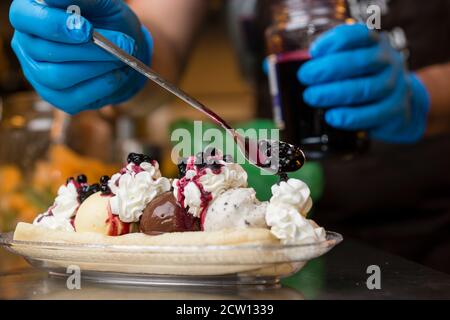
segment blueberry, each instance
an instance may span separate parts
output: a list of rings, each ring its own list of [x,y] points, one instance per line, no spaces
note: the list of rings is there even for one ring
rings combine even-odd
[[[77,177],[77,181],[79,184],[83,184],[87,183],[87,179],[86,175],[82,174]]]
[[[103,184],[100,187],[100,192],[101,190],[102,194],[110,194],[111,192],[110,188],[107,185]]]
[[[142,159],[141,163],[145,162],[150,163],[152,162],[152,158],[150,156],[146,155],[142,155],[141,159]]]
[[[88,198],[92,195],[102,190],[100,184],[94,184],[90,186],[86,185],[84,185],[79,192],[79,199],[80,203],[82,203]]]
[[[105,185],[103,184],[108,184],[108,183],[110,179],[110,177],[106,175],[104,177],[103,175],[100,179],[100,184]]]
[[[127,158],[127,162],[130,163],[134,162],[134,161],[136,158],[137,154],[135,153],[130,153]]]
[[[134,153],[130,153],[127,158],[127,162],[129,163],[133,163],[137,165],[139,165],[144,162],[146,162],[151,163],[152,161],[151,157],[147,155]]]
[[[303,152],[300,148],[280,141],[279,150],[279,162],[280,164],[279,173],[292,172],[299,170],[303,166],[305,159]]]

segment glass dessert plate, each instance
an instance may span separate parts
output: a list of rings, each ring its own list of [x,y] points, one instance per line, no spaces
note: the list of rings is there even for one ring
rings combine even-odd
[[[13,241],[13,233],[0,234],[0,245],[15,254],[22,256],[33,266],[48,272],[51,276],[66,277],[72,274],[67,272],[68,267],[75,266],[80,268],[83,280],[101,283],[135,285],[222,286],[249,285],[277,286],[282,278],[289,276],[300,271],[309,260],[316,258],[325,254],[342,241],[343,237],[339,234],[334,232],[327,232],[326,241],[312,244],[290,245],[253,245],[191,246],[146,246],[124,245],[70,244],[69,243]]]

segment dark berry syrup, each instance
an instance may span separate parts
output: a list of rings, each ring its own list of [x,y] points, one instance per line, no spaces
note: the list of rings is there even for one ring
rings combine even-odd
[[[325,120],[325,113],[324,109],[312,108],[303,100],[303,93],[308,88],[298,80],[298,71],[302,65],[311,59],[308,51],[298,50],[275,55],[275,64],[270,74],[272,90],[272,99],[275,121],[282,130],[281,135],[282,139],[290,143],[302,146],[306,154],[309,159],[320,159],[331,157],[349,158],[355,155],[363,153],[368,149],[369,142],[367,137],[367,133],[360,131],[348,131],[336,129],[327,124]]]

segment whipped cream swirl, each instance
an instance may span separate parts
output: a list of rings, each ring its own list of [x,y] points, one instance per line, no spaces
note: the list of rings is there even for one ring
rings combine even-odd
[[[284,244],[307,244],[325,241],[326,237],[326,233],[324,229],[317,226],[314,221],[306,219],[306,215],[310,210],[312,206],[312,202],[309,189],[307,185],[301,181],[296,179],[290,179],[289,181],[280,183],[280,185],[274,185],[272,188],[273,195],[267,208],[266,217],[266,223],[271,228],[271,232]]]
[[[170,180],[161,176],[158,163],[155,161],[152,163],[144,162],[139,165],[132,163],[128,164],[126,168],[122,169],[120,173],[113,175],[108,185],[113,195],[110,199],[111,212],[115,215],[117,215],[122,222],[129,223],[138,222],[146,206],[155,198],[161,194],[171,190],[171,185]]]
[[[271,203],[284,204],[295,207],[305,218],[313,206],[312,200],[310,196],[311,195],[309,187],[305,183],[300,180],[296,179],[290,179],[286,182],[282,182],[278,185],[272,186],[272,197],[270,201]]]
[[[80,204],[78,191],[74,182],[70,181],[67,185],[62,185],[59,189],[53,205],[46,213],[40,215],[34,220],[33,224],[38,225],[55,230],[75,232],[75,231],[70,220],[75,216]]]
[[[198,167],[194,165],[195,158],[192,157],[188,159],[186,175],[181,180],[177,179],[173,181],[174,195],[183,206],[195,217],[201,217],[202,213],[206,212],[209,203],[228,190],[247,187],[247,172],[238,164],[216,159],[217,169],[206,168]]]

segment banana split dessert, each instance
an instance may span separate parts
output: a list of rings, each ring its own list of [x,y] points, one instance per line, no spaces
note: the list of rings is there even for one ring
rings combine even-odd
[[[236,276],[240,279],[251,277],[283,277],[298,271],[309,260],[324,254],[340,241],[328,236],[325,230],[306,217],[313,206],[309,188],[304,182],[281,175],[281,181],[271,187],[272,195],[269,201],[259,201],[255,190],[249,186],[247,172],[233,158],[213,149],[180,160],[178,179],[170,179],[162,176],[158,162],[147,155],[131,153],[123,168],[114,175],[101,177],[100,181],[91,183],[84,174],[68,179],[59,189],[52,205],[43,213],[38,215],[31,224],[19,222],[12,237],[11,250],[27,258],[33,265],[62,273],[68,266],[75,265],[85,272],[99,272],[102,278],[106,273],[136,275],[196,277],[201,276]]]

